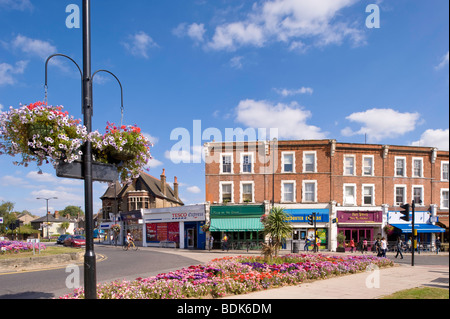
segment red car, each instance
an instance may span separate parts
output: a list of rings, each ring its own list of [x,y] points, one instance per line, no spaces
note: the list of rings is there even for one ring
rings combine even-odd
[[[64,246],[77,247],[84,247],[86,244],[86,240],[84,236],[76,235],[69,235],[64,241]]]

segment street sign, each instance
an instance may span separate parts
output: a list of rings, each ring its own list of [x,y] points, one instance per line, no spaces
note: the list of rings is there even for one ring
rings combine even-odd
[[[106,164],[94,162],[92,164],[92,175],[93,181],[106,182],[113,182],[118,180],[119,176],[116,166],[111,164]],[[62,162],[57,165],[56,170],[56,176],[63,178],[75,179],[84,180],[83,162],[76,161],[72,163],[66,163]]]

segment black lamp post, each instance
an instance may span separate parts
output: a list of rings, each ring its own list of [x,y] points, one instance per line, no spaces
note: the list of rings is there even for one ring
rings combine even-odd
[[[82,178],[85,184],[85,212],[86,224],[85,228],[86,234],[86,249],[84,259],[84,273],[85,295],[86,299],[97,299],[96,282],[96,258],[94,250],[94,245],[93,196],[93,183],[94,179],[93,172],[92,149],[92,143],[88,141],[84,144]],[[83,68],[80,68],[76,62],[71,58],[62,54],[54,54],[47,59],[45,66],[45,88],[47,91],[47,68],[49,60],[55,56],[59,56],[67,58],[73,62],[77,67],[80,73],[82,80],[82,110],[84,118],[84,124],[88,133],[92,133],[93,99],[93,78],[99,72],[106,72],[113,76],[118,82],[120,86],[122,97],[122,116],[123,114],[123,93],[122,86],[118,78],[112,72],[105,70],[99,70],[92,74],[91,71],[91,37],[90,0],[83,0],[82,12],[83,18]],[[97,175],[96,180],[100,180]],[[77,177],[68,177],[72,179]]]
[[[57,197],[45,198],[39,198],[41,197],[35,199],[40,200],[46,200],[46,207],[47,223],[47,239],[49,239],[49,229],[48,231],[49,223],[49,217],[48,204],[49,200],[54,199],[58,199]]]

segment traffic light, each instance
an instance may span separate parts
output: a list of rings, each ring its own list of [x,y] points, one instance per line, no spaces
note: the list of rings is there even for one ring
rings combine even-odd
[[[314,225],[315,215],[315,213],[312,213],[314,214],[308,216],[307,218],[309,226],[310,225]]]
[[[409,222],[410,220],[410,204],[406,204],[399,206],[405,211],[400,211],[400,212],[403,216],[399,218],[404,221]]]

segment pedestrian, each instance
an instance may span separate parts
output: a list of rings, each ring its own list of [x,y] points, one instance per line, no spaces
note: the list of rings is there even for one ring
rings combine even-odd
[[[227,250],[228,252],[228,238],[226,234],[225,234],[222,240],[222,251]]]
[[[407,242],[407,250],[410,252],[412,252],[411,247],[411,242],[412,244],[411,239],[410,237]]]
[[[381,242],[381,257],[384,257],[385,259],[386,255],[387,247],[387,243],[385,237],[382,237]]]
[[[214,237],[211,235],[210,234],[209,241],[209,249],[210,251],[213,247]]]
[[[381,243],[379,238],[377,238],[375,245],[376,250],[377,254],[377,257],[381,257],[382,254],[381,249]]]
[[[353,253],[355,246],[354,240],[352,239],[351,239],[349,244],[350,244],[351,249],[350,252]]]
[[[435,241],[435,244],[436,254],[439,254],[439,252],[441,248],[441,244],[440,237],[437,237]]]
[[[365,237],[362,243],[362,253],[363,255],[365,250],[366,252],[368,251],[367,246],[368,248],[368,242],[366,238]]]
[[[309,246],[310,242],[309,238],[306,238],[304,247],[304,251],[309,251]]]
[[[397,253],[395,257],[396,259],[400,253],[401,259],[403,259],[402,248],[402,241],[400,237],[398,237],[396,245],[397,251]]]

